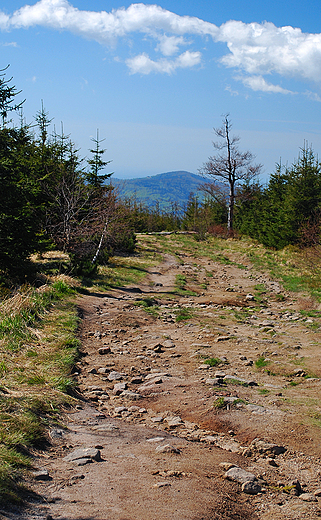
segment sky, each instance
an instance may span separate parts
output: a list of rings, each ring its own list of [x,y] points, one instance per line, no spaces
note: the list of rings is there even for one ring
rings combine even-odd
[[[320,1],[277,0],[231,0],[227,2],[208,0],[160,0],[154,4],[114,0],[42,0],[27,4],[22,0],[0,0],[0,69],[10,65],[6,75],[21,93],[18,99],[25,99],[24,116],[30,124],[43,104],[58,134],[63,123],[64,132],[70,136],[84,158],[88,155],[98,128],[106,159],[112,161],[108,168],[119,178],[143,177],[169,171],[184,170],[196,173],[215,151],[212,144],[216,139],[214,129],[220,127],[225,114],[230,114],[232,134],[240,137],[239,147],[241,151],[251,151],[262,166],[262,183],[266,181],[279,162],[289,166],[297,160],[300,149],[307,143],[321,156],[321,16]]]

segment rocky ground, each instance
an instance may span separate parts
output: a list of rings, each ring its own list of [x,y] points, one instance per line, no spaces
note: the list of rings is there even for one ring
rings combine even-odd
[[[308,318],[299,312],[314,305],[309,301],[285,293],[280,285],[264,274],[254,272],[249,264],[243,268],[193,257],[181,252],[183,263],[167,253],[157,268],[151,268],[143,284],[80,297],[82,358],[74,371],[83,400],[65,417],[65,427],[51,431],[52,447],[38,456],[32,487],[43,499],[43,503],[36,502],[18,517],[27,519],[82,520],[199,520],[256,519],[265,520],[316,519],[321,517],[320,370],[320,335],[318,318]],[[192,296],[175,294],[175,281],[178,274],[187,277]],[[260,303],[253,296],[259,283],[266,289]],[[17,518],[17,512],[4,512],[2,518]]]

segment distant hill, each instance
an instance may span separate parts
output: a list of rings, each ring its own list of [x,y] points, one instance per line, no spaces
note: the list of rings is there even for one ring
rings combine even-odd
[[[176,202],[181,207],[185,207],[191,192],[198,196],[200,201],[203,197],[203,193],[198,191],[200,184],[204,183],[204,179],[200,176],[186,171],[174,171],[146,177],[133,179],[124,179],[111,178],[111,184],[117,188],[121,198],[134,197],[140,202],[150,207],[155,206],[158,202],[160,208],[165,210],[171,208],[172,203]]]

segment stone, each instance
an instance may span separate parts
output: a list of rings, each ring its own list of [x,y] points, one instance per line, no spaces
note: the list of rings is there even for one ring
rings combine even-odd
[[[241,484],[242,484],[250,482],[257,482],[257,478],[254,474],[235,466],[230,469],[224,474],[224,478],[237,482]]]
[[[123,382],[124,383],[117,383],[114,385],[113,392],[114,395],[119,395],[124,391],[127,389],[127,383]]]
[[[134,392],[130,390],[125,390],[119,395],[122,397],[132,400],[136,400],[141,399],[142,396],[138,393]]]
[[[307,502],[316,502],[318,501],[315,495],[311,493],[301,493],[303,494],[299,495],[299,499],[304,501]]]
[[[44,468],[41,468],[37,470],[33,472],[32,471],[32,475],[36,481],[45,481],[52,480],[52,477],[50,477],[48,470]]]
[[[159,482],[155,484],[154,483],[153,487],[156,488],[168,487],[171,486],[171,483],[167,482]]]
[[[223,470],[227,471],[232,468],[235,467],[236,467],[236,465],[232,463],[228,462],[223,462],[219,463],[219,468],[220,466]]]
[[[168,373],[164,372],[154,372],[156,373],[151,373],[146,376],[145,379],[147,381],[151,380],[150,379],[167,377],[171,377],[172,376]]]
[[[102,347],[98,349],[98,354],[101,355],[105,355],[111,353],[111,351],[110,347]]]
[[[107,367],[102,367],[98,369],[98,373],[100,374],[104,374],[109,373],[111,369]]]
[[[219,385],[223,383],[223,379],[221,378],[208,378],[207,380],[206,378],[205,384],[211,385],[215,386],[213,385]]]
[[[166,439],[163,437],[153,437],[155,438],[147,439],[147,442],[152,443],[157,442],[161,442]]]
[[[138,406],[132,406],[128,408],[128,411],[132,413],[135,413],[140,412],[140,407]]]
[[[218,336],[215,341],[216,342],[218,342],[227,341],[231,339],[230,336]]]
[[[82,459],[78,459],[74,461],[73,461],[75,465],[79,467],[92,463],[94,461],[90,458],[80,458]]]
[[[138,376],[134,377],[129,381],[133,384],[139,384],[143,383],[143,378],[141,377]]]
[[[260,484],[257,482],[253,481],[249,481],[242,484],[242,492],[253,495],[260,493],[262,489]]]
[[[77,449],[72,452],[62,459],[66,462],[73,462],[82,459],[90,459],[93,461],[100,461],[101,459],[101,454],[99,449],[93,448],[89,447],[91,448],[83,448]]]
[[[115,413],[118,414],[119,414],[128,410],[127,407],[121,406],[120,407],[116,407],[114,410]]]
[[[154,416],[156,417],[152,417],[151,420],[154,423],[159,423],[163,421],[163,416]]]
[[[120,373],[115,371],[111,371],[108,376],[108,380],[110,381],[119,380],[123,379],[123,374]]]
[[[172,453],[179,454],[181,453],[179,449],[176,448],[169,444],[165,445],[161,445],[157,447],[155,451],[158,453]]]
[[[162,343],[163,347],[168,348],[174,348],[175,346],[174,342],[170,339],[169,339],[167,340],[166,340]]]
[[[254,301],[255,299],[254,295],[253,295],[250,293],[249,293],[245,296],[245,300],[248,301]]]
[[[271,454],[278,455],[282,454],[286,452],[286,448],[282,446],[264,441],[259,439],[255,439],[251,442],[250,446],[252,450],[252,451],[256,451],[257,453],[264,454]],[[248,409],[249,405],[247,405]]]
[[[184,423],[181,418],[182,417],[176,416],[174,417],[166,418],[166,422],[167,422],[169,428],[172,429],[176,428],[183,425]]]

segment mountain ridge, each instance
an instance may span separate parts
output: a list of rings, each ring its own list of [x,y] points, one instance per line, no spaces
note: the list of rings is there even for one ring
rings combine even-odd
[[[160,209],[165,210],[170,209],[175,203],[182,207],[186,206],[191,193],[194,193],[200,200],[204,197],[203,193],[199,189],[204,180],[201,176],[182,170],[167,172],[150,176],[131,179],[125,179],[111,178],[110,182],[118,191],[120,198],[134,198],[139,202],[150,207],[158,205]]]

